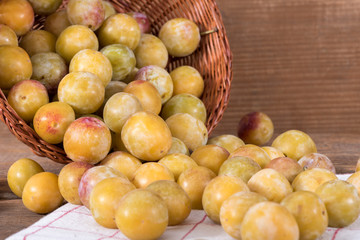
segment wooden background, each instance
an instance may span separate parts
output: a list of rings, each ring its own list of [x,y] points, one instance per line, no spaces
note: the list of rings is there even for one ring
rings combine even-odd
[[[320,152],[329,156],[339,171],[352,171],[360,154],[360,17],[360,0],[350,0],[230,0],[217,2],[222,12],[234,58],[233,66],[234,76],[230,98],[230,102],[221,123],[213,134],[220,134],[224,132],[236,134],[237,123],[241,117],[248,112],[255,111],[263,111],[273,120],[275,128],[275,136],[284,131],[291,129],[298,129],[306,132],[314,139]]]
[[[338,173],[353,171],[360,153],[360,0],[217,0],[222,13],[234,58],[233,66],[234,76],[229,105],[221,122],[212,134],[236,134],[237,123],[244,114],[253,111],[263,111],[272,118],[275,128],[275,136],[284,131],[291,129],[298,129],[306,132],[314,139],[320,152],[328,155],[335,164]],[[48,171],[58,173],[62,166],[45,159],[34,156],[28,148],[9,133],[5,125],[0,122],[0,240],[26,227],[42,217],[25,209],[20,200],[11,193],[6,182],[6,173],[10,165],[16,160],[22,157],[35,158]]]

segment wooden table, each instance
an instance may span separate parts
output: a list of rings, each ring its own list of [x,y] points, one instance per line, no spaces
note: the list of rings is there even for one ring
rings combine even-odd
[[[233,65],[234,77],[229,105],[220,124],[212,134],[236,134],[237,123],[244,114],[253,111],[263,111],[271,117],[275,126],[275,136],[286,130],[297,129],[307,132],[315,141],[319,152],[327,155],[334,163],[338,173],[352,172],[360,155],[360,16],[360,3],[355,0],[339,0],[335,1],[323,0],[217,0],[221,10],[234,57]],[[58,173],[62,166],[46,159],[35,156],[30,149],[11,135],[4,124],[0,122],[0,240],[30,225],[42,217],[27,210],[7,186],[6,175],[9,166],[16,160],[22,157],[34,158],[48,171]]]

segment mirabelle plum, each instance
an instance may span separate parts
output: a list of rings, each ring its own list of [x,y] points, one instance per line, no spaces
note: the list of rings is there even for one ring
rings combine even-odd
[[[134,53],[136,57],[136,68],[140,68],[151,65],[155,65],[164,68],[167,66],[168,60],[168,54],[167,50],[165,46],[159,38],[150,34],[142,34],[140,41],[137,47],[134,51]]]
[[[33,212],[43,214],[48,213],[54,210],[60,206],[63,202],[63,198],[59,190],[58,183],[58,177],[56,174],[48,172],[41,172],[34,175],[29,179],[25,185],[22,196],[22,201],[26,208]]]
[[[135,175],[136,170],[141,166],[142,162],[130,154],[126,152],[120,151],[116,151],[111,153],[108,156],[100,162],[100,165],[103,165],[111,167],[119,171],[125,175],[130,181],[132,181]]]
[[[358,172],[356,171],[360,171],[360,157],[357,161],[356,167],[355,171]]]
[[[129,12],[127,14],[135,19],[138,24],[140,28],[140,30],[142,34],[149,33],[151,32],[151,24],[148,18],[145,14],[138,12]]]
[[[106,124],[110,129],[116,133],[120,133],[126,121],[131,115],[135,113],[143,110],[140,101],[132,94],[121,92],[115,94],[107,101],[105,105],[103,114],[104,120]]]
[[[191,156],[199,166],[203,166],[208,168],[214,172],[216,174],[218,174],[220,168],[223,163],[229,156],[229,154],[227,150],[223,148],[216,145],[204,145],[206,146],[201,146],[195,149],[190,156]]]
[[[246,184],[252,176],[256,173],[261,170],[261,168],[259,164],[250,158],[242,156],[237,156],[227,159],[221,166],[218,175],[224,175],[238,177],[242,179]]]
[[[55,52],[55,50],[56,36],[53,34],[47,31],[43,30],[32,30],[25,34],[22,38],[19,43],[19,46],[23,48],[29,55],[30,57],[34,55],[34,54],[46,52]]]
[[[291,183],[300,172],[302,172],[303,169],[302,168],[298,163],[298,162],[290,158],[286,157],[280,157],[278,158],[273,159],[264,167],[269,168],[271,168],[279,172],[285,176],[287,180]]]
[[[350,183],[355,186],[355,187],[357,190],[359,194],[360,197],[360,173],[359,171],[354,173],[351,176],[350,175],[346,181]]]
[[[125,175],[114,169],[108,166],[96,166],[89,169],[82,175],[78,189],[80,199],[83,205],[89,209],[90,209],[90,199],[91,193],[96,184],[105,179],[114,177],[118,177],[122,178],[127,181],[128,181]]]
[[[177,182],[185,191],[191,199],[191,205],[192,209],[203,209],[202,202],[202,198],[204,190],[207,185],[212,179],[216,177],[216,174],[209,169],[205,167],[200,166],[196,166],[186,170],[182,173],[180,175]]]
[[[63,9],[52,14],[45,18],[44,29],[45,30],[52,33],[57,37],[59,36],[61,32],[71,25],[71,24],[68,19],[66,9]]]
[[[105,88],[111,80],[113,72],[112,71],[112,67],[111,63],[107,57],[100,52],[90,49],[83,49],[74,55],[74,56],[71,60],[69,67],[69,72],[73,72],[82,71],[90,72],[98,76],[102,82]]]
[[[299,239],[299,228],[295,219],[293,215],[284,207],[277,203],[271,202],[261,202],[254,205],[248,210],[243,219],[241,227],[241,240],[261,240],[265,239],[272,240],[295,240]]]
[[[74,55],[81,50],[86,49],[98,50],[99,46],[98,40],[95,34],[92,30],[87,27],[80,25],[71,25],[62,31],[60,35],[58,36],[55,47],[58,54],[64,58],[67,63],[69,63]]]
[[[95,74],[88,72],[73,72],[66,75],[60,82],[58,88],[58,95],[59,101],[67,103],[72,107],[77,114],[87,114],[95,112],[101,105],[104,99],[105,89],[101,81]]]
[[[221,207],[220,212],[220,221],[221,225],[225,231],[231,236],[236,239],[241,239],[241,225],[244,217],[249,208],[254,205],[261,202],[268,201],[265,197],[257,193],[251,192],[239,192],[234,194],[224,201]]]
[[[326,208],[324,203],[315,193],[306,191],[299,191],[290,194],[282,200],[281,205],[287,208],[292,214],[295,218],[298,224],[300,233],[300,239],[307,240],[314,240],[319,238],[325,231],[327,227],[328,223],[328,216]]]
[[[209,218],[215,222],[220,224],[220,210],[222,203],[232,195],[238,192],[248,192],[250,191],[247,185],[240,178],[229,176],[217,176],[210,181],[205,188],[202,199],[202,204],[205,211]]]
[[[271,120],[265,113],[259,112],[253,112],[247,114],[241,118],[238,127],[238,136],[247,144],[252,144],[260,146],[268,142],[271,138],[273,136],[274,128],[273,124]]]
[[[103,116],[103,113],[104,107],[107,101],[115,94],[121,92],[123,92],[127,84],[121,81],[110,81],[105,88],[105,95],[104,100],[102,104],[95,114],[99,116]]]
[[[184,142],[177,138],[173,137],[172,138],[172,143],[171,147],[168,152],[168,154],[179,153],[181,153],[189,156],[190,155],[189,151]]]
[[[92,215],[97,223],[107,228],[117,228],[115,221],[115,215],[121,200],[124,195],[129,192],[136,189],[134,185],[127,180],[123,178],[117,177],[110,177],[102,180],[96,184],[91,192],[90,197],[90,208]]]
[[[143,80],[148,81],[153,84],[158,91],[160,95],[162,100],[162,104],[169,100],[171,97],[173,93],[173,83],[171,78],[168,72],[162,68],[157,66],[150,65],[142,68],[138,71],[136,75],[134,80]]]
[[[159,33],[159,37],[165,45],[170,55],[177,57],[182,57],[187,56],[194,52],[198,46],[200,41],[200,34],[198,26],[195,23],[188,19],[182,18],[174,18],[165,23],[161,28]]]
[[[29,179],[31,177],[36,174],[44,171],[44,169],[35,161],[31,159],[27,158],[21,158],[14,162],[10,167],[7,173],[7,181],[10,188],[13,193],[17,196],[21,198],[22,196],[23,190],[26,183]]]
[[[126,83],[119,81],[110,81],[106,87],[105,88],[105,97],[104,102],[106,103],[109,98],[115,94],[119,92],[125,91],[124,90],[127,85]]]
[[[167,225],[172,226],[177,225],[184,221],[189,215],[191,211],[191,200],[187,194],[176,182],[167,180],[159,180],[148,185],[146,189],[147,189],[159,195],[165,202],[168,208],[169,221]]]
[[[133,70],[135,66],[136,62],[135,56],[131,49],[124,45],[120,44],[111,44],[101,49],[101,53],[105,55],[110,61],[113,70],[112,81],[117,81],[124,80],[128,74],[130,74]]]
[[[68,73],[68,69],[65,60],[61,56],[56,53],[50,52],[45,53],[40,53],[36,54],[31,57],[32,69],[33,67],[32,79],[40,81],[46,88],[49,94],[54,95],[57,91],[58,86],[63,77]]]
[[[200,120],[193,117],[189,114],[185,113],[179,113],[174,115],[173,115],[166,120],[166,122],[171,132],[172,136],[173,136],[183,141],[190,151],[194,151],[197,148],[206,144],[208,137],[208,133],[205,124]]]
[[[140,102],[142,106],[142,108],[146,110],[155,114],[159,114],[162,106],[160,94],[154,86],[154,85],[147,81],[141,80],[137,80],[131,82],[125,87],[124,92],[133,94]]]
[[[323,201],[325,204],[329,219],[329,223],[328,226],[331,227],[341,228],[349,225],[355,221],[358,217],[360,212],[360,199],[356,188],[351,184],[345,181],[336,179],[324,183],[317,188],[315,192]]]
[[[102,0],[69,0],[68,4],[66,9],[67,11],[68,18],[71,24],[76,25],[83,25],[89,28],[94,31],[98,29],[102,24],[105,18],[105,10],[103,6]]]
[[[203,102],[198,98],[190,94],[178,94],[169,99],[164,105],[162,109],[161,114],[162,118],[166,120],[169,117],[177,113],[187,113],[200,120],[205,123],[206,123],[206,117],[207,115],[205,106]]]
[[[254,160],[255,161],[263,168],[270,162],[270,158],[266,152],[261,147],[251,144],[245,144],[247,145],[241,146],[232,152],[229,157],[230,158],[237,156],[243,156],[248,157]]]
[[[39,82],[35,80],[24,80],[19,82],[13,86],[10,90],[8,94],[8,99],[7,97],[9,103],[20,117],[27,122],[31,122],[35,115],[37,110],[42,106],[49,103],[49,99],[48,94],[45,87]]]
[[[266,197],[269,201],[279,202],[283,199],[289,194],[293,192],[293,190],[288,180],[282,174],[271,168],[266,168],[268,169],[263,169],[254,174],[248,181],[248,186],[251,191],[256,192]]]
[[[174,175],[175,180],[176,182],[181,173],[187,170],[196,166],[198,166],[196,162],[190,157],[186,155],[179,153],[175,153],[173,154],[169,154],[162,158],[159,162],[160,163],[166,166]]]
[[[151,162],[150,162],[142,164],[136,171],[132,183],[138,188],[145,188],[152,183],[157,181],[160,180],[168,180],[175,181],[174,176],[172,172],[164,165],[159,163]]]
[[[315,192],[316,189],[322,184],[328,181],[332,180],[337,179],[337,176],[332,172],[326,169],[318,168],[313,168],[299,173],[293,181],[292,184],[294,191],[297,191],[302,190]]]
[[[131,239],[158,239],[166,230],[168,223],[168,209],[164,200],[157,194],[149,190],[142,189],[138,189],[128,193],[123,197],[118,206],[115,217],[116,225],[124,235]]]
[[[152,113],[148,112],[144,112],[140,111],[130,116],[123,126],[121,134],[121,138],[127,150],[133,155],[138,158],[142,160],[149,161],[156,161],[165,156],[171,147],[172,142],[171,133],[168,127],[164,121],[158,116]]]
[[[111,136],[110,131],[106,125],[100,120],[96,118],[92,117],[82,117],[72,122],[66,131],[64,137],[63,143],[65,151],[68,157],[74,161],[87,162],[92,164],[96,164],[106,157],[110,150],[111,144]]]
[[[141,35],[140,28],[138,24],[134,18],[126,14],[121,13],[117,13],[107,18],[99,29],[98,32],[98,38],[101,46],[103,47],[112,44],[122,44],[128,47],[132,50],[135,50],[139,43]]]
[[[172,71],[170,74],[174,84],[174,95],[185,93],[191,94],[199,98],[202,94],[204,89],[204,81],[200,73],[194,68],[190,66],[180,66]]]
[[[62,0],[28,0],[31,4],[35,13],[39,15],[48,15],[53,13],[58,9],[62,2]]]
[[[336,173],[336,170],[332,162],[326,155],[318,153],[311,153],[302,157],[298,162],[304,169],[305,170],[315,168],[324,168],[329,170],[333,172],[334,173]]]
[[[20,81],[30,79],[32,72],[32,66],[29,55],[21,48],[17,46],[2,45],[0,48],[0,88],[7,90],[13,86]]]
[[[58,183],[60,192],[64,199],[68,202],[73,204],[80,205],[82,204],[80,199],[79,192],[79,185],[82,177],[85,172],[89,169],[93,167],[93,165],[88,163],[82,162],[73,162],[64,166],[61,170],[58,177]]]
[[[17,36],[21,36],[25,34],[33,27],[34,21],[34,12],[32,7],[30,3],[26,0],[2,0],[0,3],[0,23],[4,24],[8,26],[16,32]]]
[[[224,148],[230,153],[231,153],[239,147],[245,145],[245,144],[241,139],[234,135],[228,134],[225,134],[214,137],[213,137],[208,140],[208,144],[217,145]]]
[[[52,102],[47,104],[46,104],[39,108],[36,113],[33,120],[33,125],[36,132],[42,139],[49,143],[53,144],[57,144],[62,142],[66,131],[68,127],[75,119],[75,113],[71,106],[65,103],[61,102]]]
[[[289,157],[297,161],[306,154],[318,152],[316,146],[314,142],[311,138],[310,136],[303,132],[298,130],[290,130],[283,133],[276,137],[271,146],[276,148],[278,149],[285,154],[285,156]]]
[[[116,12],[116,11],[114,7],[109,1],[103,0],[102,1],[103,7],[105,12],[105,16],[104,19],[106,19],[111,16],[117,13]]]
[[[265,150],[265,151],[269,156],[271,160],[275,158],[281,157],[285,157],[285,156],[279,149],[269,146],[265,146],[261,148],[264,150]]]
[[[11,28],[6,25],[2,24],[0,24],[0,45],[7,45],[18,46],[18,39],[16,34]]]

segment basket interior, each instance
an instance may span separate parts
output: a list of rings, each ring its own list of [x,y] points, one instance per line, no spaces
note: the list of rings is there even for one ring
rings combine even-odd
[[[202,98],[208,114],[206,124],[209,134],[216,126],[220,121],[227,105],[229,98],[232,75],[232,56],[220,12],[214,0],[205,1],[203,0],[176,0],[166,1],[154,0],[150,1],[140,0],[136,1],[124,0],[118,1],[110,0],[117,11],[121,13],[130,11],[141,12],[147,15],[152,25],[152,34],[157,35],[162,25],[169,20],[174,18],[181,17],[187,18],[193,20],[199,27],[202,33],[209,31],[209,33],[202,35],[199,48],[194,53],[189,56],[181,58],[170,57],[167,69],[169,72],[177,67],[184,65],[192,66],[197,69],[204,78],[205,86]],[[49,158],[55,161],[64,163],[69,161],[62,149],[61,146],[53,146],[40,139],[35,132],[22,121],[6,102],[6,98],[1,93],[2,97],[1,110],[2,120],[6,123],[13,134],[26,144],[30,146],[37,155],[44,156]],[[35,20],[34,29],[39,29],[43,28],[45,18],[41,16],[36,16]],[[63,9],[67,4],[68,0],[64,0],[59,10]],[[14,120],[8,119],[14,117]]]

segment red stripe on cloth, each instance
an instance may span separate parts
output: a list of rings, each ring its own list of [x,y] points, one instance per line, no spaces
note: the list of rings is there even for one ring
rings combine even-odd
[[[29,236],[34,234],[47,227],[51,224],[60,219],[71,212],[81,207],[81,205],[79,206],[77,206],[61,215],[57,218],[47,224],[36,230],[24,236],[23,240],[26,240]]]
[[[83,212],[73,211],[73,213],[84,215],[88,216],[92,216],[92,214],[91,213],[87,213]],[[58,211],[61,212],[67,212],[65,211]]]
[[[192,227],[192,228],[180,239],[183,240],[191,233],[196,229],[198,225],[205,221],[205,220],[207,216],[206,213],[203,218]]]
[[[335,240],[336,237],[338,233],[342,228],[338,228],[334,233],[334,234],[331,240]]]

